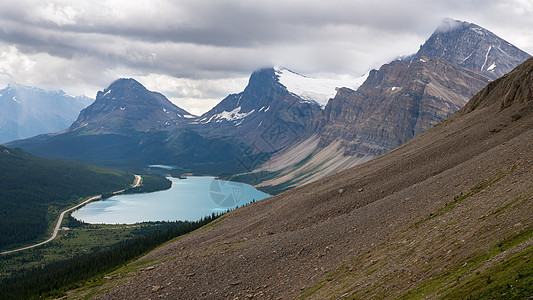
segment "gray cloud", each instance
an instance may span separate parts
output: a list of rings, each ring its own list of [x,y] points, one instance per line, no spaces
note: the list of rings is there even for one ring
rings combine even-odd
[[[228,94],[242,90],[250,73],[257,68],[274,64],[283,65],[305,74],[327,76],[350,75],[355,77],[398,56],[413,53],[446,17],[468,21],[483,26],[529,53],[533,53],[533,5],[530,0],[453,0],[449,1],[425,0],[384,1],[337,0],[333,1],[301,0],[242,1],[238,0],[151,0],[126,1],[122,0],[95,1],[39,0],[3,0],[0,5],[0,84],[15,81],[28,84],[64,89],[71,93],[84,93],[92,96],[119,76],[139,78],[148,88],[163,92],[179,105],[193,109],[198,113],[208,108]],[[14,66],[17,61],[24,64],[18,71]]]

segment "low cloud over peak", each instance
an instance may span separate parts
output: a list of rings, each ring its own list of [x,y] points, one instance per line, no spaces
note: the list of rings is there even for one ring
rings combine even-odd
[[[481,25],[528,52],[533,52],[533,9],[528,1],[512,0],[493,2],[477,0],[465,2],[457,0],[449,1],[368,1],[337,0],[326,3],[317,0],[303,1],[249,1],[225,0],[204,2],[189,0],[176,2],[168,0],[138,1],[109,0],[96,2],[53,0],[44,2],[35,0],[4,0],[0,4],[0,85],[12,81],[63,89],[72,94],[84,93],[91,96],[118,77],[135,77],[150,89],[163,92],[179,105],[189,110],[194,105],[197,114],[209,109],[215,100],[243,89],[247,78],[252,71],[266,65],[283,65],[306,75],[358,77],[371,68],[375,68],[400,55],[414,53],[446,16]]]

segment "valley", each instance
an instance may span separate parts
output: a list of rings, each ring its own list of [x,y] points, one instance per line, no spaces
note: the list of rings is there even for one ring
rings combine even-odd
[[[0,192],[2,217],[0,221],[0,249],[7,250],[23,245],[38,239],[45,240],[53,233],[54,224],[62,211],[79,203],[84,199],[95,195],[110,193],[130,187],[135,178],[132,173],[106,168],[87,165],[69,161],[45,159],[30,155],[19,149],[10,149],[0,146]]]
[[[256,66],[243,89],[229,94],[198,115],[176,105],[176,98],[208,97],[189,86],[176,86],[172,78],[189,70],[173,70],[173,76],[158,76],[146,70],[138,78],[115,77],[111,83],[96,93],[95,99],[11,83],[0,94],[0,144],[0,190],[0,299],[62,298],[67,299],[253,299],[418,299],[497,298],[526,299],[533,295],[533,221],[533,57],[490,31],[473,23],[445,18],[414,54],[398,56],[359,77],[310,77],[276,64],[242,62]],[[128,62],[151,67],[161,56],[128,54]],[[175,91],[167,96],[146,87],[150,86]],[[1,65],[4,54],[0,51],[0,80],[10,69]],[[188,77],[208,77],[218,74],[212,70]],[[162,56],[164,61],[180,52],[174,49]],[[208,93],[215,89],[206,78],[203,87]],[[220,67],[217,59],[209,58],[204,64]],[[126,67],[116,74],[131,76]]]
[[[432,129],[398,148],[366,163],[231,212],[218,223],[161,247],[142,258],[136,264],[153,267],[148,273],[133,265],[113,272],[122,278],[89,290],[103,299],[121,299],[131,297],[147,297],[210,298],[214,297],[303,298],[438,298],[464,294],[489,298],[506,292],[519,297],[531,294],[531,212],[533,208],[532,164],[533,126],[532,88],[533,60],[529,59],[505,77],[493,82],[470,100],[464,108]],[[87,289],[72,292],[71,297],[87,294]]]
[[[49,243],[55,239],[59,231],[62,227],[63,220],[66,214],[77,209],[78,208],[87,204],[93,201],[101,199],[103,195],[100,195],[91,197],[84,201],[72,207],[62,211],[59,215],[59,219],[55,222],[55,226],[51,237],[45,241],[29,246],[24,247],[12,250],[5,251],[0,253],[0,255],[10,254],[12,253],[21,251],[33,248]],[[136,188],[140,186],[142,178],[140,175],[134,175],[134,181],[131,188]],[[126,190],[114,191],[113,194],[123,193]]]
[[[211,109],[198,117],[177,106],[161,93],[148,90],[134,78],[119,78],[97,94],[94,103],[81,111],[76,121],[66,130],[7,143],[7,147],[19,147],[32,154],[45,157],[71,159],[84,162],[122,168],[141,168],[154,163],[179,166],[181,173],[216,176],[251,183],[270,193],[277,193],[323,178],[381,155],[399,146],[424,132],[463,107],[466,102],[490,82],[509,71],[531,56],[490,31],[475,24],[446,18],[415,54],[400,57],[350,82],[308,77],[279,66],[258,69],[250,75],[248,83],[242,92],[228,95]]]

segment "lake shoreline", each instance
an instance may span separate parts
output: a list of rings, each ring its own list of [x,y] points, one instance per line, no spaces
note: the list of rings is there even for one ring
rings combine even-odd
[[[186,176],[184,179],[168,176],[167,177],[172,183],[170,189],[148,193],[123,194],[92,202],[78,209],[71,214],[74,219],[90,224],[132,224],[146,222],[171,221],[195,221],[209,215],[222,213],[271,196],[262,192],[247,184],[218,179],[214,176]]]

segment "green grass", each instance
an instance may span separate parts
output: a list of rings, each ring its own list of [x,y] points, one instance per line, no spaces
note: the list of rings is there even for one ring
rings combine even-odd
[[[322,288],[325,284],[324,282],[321,282],[315,285],[310,289],[309,289],[302,294],[299,298],[300,299],[304,299],[310,297]]]
[[[477,194],[482,191],[501,180],[514,171],[517,167],[516,166],[506,171],[503,171],[471,188],[469,192],[465,194],[460,194],[455,196],[453,200],[445,204],[445,206],[437,211],[431,214],[426,218],[415,223],[413,226],[416,227],[434,218],[442,215],[450,211],[459,203]]]
[[[445,299],[457,299],[461,298],[474,299],[524,299],[533,296],[533,246],[515,255],[498,265],[482,272],[477,273],[459,286],[448,291],[443,297]]]
[[[529,227],[495,244],[487,252],[480,252],[466,260],[459,263],[453,268],[442,274],[426,281],[414,289],[403,295],[401,299],[419,299],[429,295],[443,295],[447,298],[463,298],[472,296],[472,290],[468,290],[468,286],[477,286],[481,280],[485,279],[485,285],[490,287],[487,291],[495,288],[498,292],[500,284],[506,284],[511,282],[515,276],[512,271],[521,268],[525,268],[527,274],[527,264],[531,264],[531,246],[525,251],[505,260],[501,263],[482,272],[477,271],[484,263],[498,254],[533,238],[533,227]],[[526,263],[515,258],[519,256],[525,258]],[[524,289],[519,287],[518,292],[521,293]],[[531,271],[527,276],[532,277]],[[467,279],[463,284],[463,278]]]

